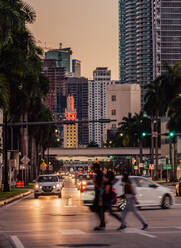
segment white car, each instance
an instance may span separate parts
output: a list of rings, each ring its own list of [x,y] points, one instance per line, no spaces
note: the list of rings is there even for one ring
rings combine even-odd
[[[60,198],[61,198],[62,184],[59,180],[58,176],[55,174],[46,174],[44,175],[40,175],[36,180],[36,182],[34,188],[34,198],[38,199],[37,198],[42,195],[56,195]]]
[[[142,207],[159,206],[165,209],[170,207],[170,206],[174,204],[174,198],[169,188],[162,186],[146,178],[139,176],[130,176],[130,179],[132,183],[135,188],[137,201],[138,201],[138,207]],[[114,184],[113,187],[117,196],[119,196],[123,195],[123,187],[124,185],[122,181],[122,176],[116,176],[116,179]],[[120,202],[120,209],[124,208],[126,203],[127,202],[121,201]],[[118,203],[119,205],[119,200]]]
[[[84,205],[92,205],[95,197],[95,188],[93,182],[92,184],[88,184],[86,187],[86,189],[83,193],[81,199],[83,201]]]

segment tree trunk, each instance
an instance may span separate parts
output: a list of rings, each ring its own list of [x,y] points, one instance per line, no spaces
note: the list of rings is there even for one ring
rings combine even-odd
[[[156,159],[155,163],[156,161],[155,165],[156,169],[155,167],[155,178],[157,181],[158,177],[158,154],[159,156],[158,151],[158,113],[156,113],[156,130],[157,134],[155,138],[155,147]]]
[[[173,174],[173,179],[175,183],[177,180],[177,137],[175,137],[173,148],[174,150],[174,159],[173,163],[174,161],[173,166],[174,169]]]

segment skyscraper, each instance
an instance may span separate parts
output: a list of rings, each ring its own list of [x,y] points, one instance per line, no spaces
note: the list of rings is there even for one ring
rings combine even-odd
[[[55,120],[62,119],[64,113],[66,101],[65,94],[65,68],[63,67],[57,67],[55,59],[45,59],[44,61],[42,70],[44,74],[48,77],[49,81],[49,91],[46,97],[45,102],[46,106],[54,113]]]
[[[152,9],[152,0],[119,0],[119,58],[120,56],[119,63],[120,79],[121,83],[132,83],[130,84],[139,83],[142,89],[141,94],[141,101],[143,106],[144,101],[144,97],[145,93],[144,86],[150,83],[153,79],[153,56],[152,27],[153,23],[152,14],[153,14]]]
[[[73,59],[72,62],[72,72],[74,77],[81,77],[81,61],[76,59]]]
[[[181,61],[181,1],[175,0],[162,0],[158,1],[155,0],[155,4],[153,5],[155,16],[155,22],[154,20],[155,28],[155,69],[156,67],[155,72],[157,74],[164,72],[164,64],[167,63],[170,65],[174,65],[176,62]]]
[[[111,81],[111,71],[106,67],[97,67],[93,72],[93,80],[90,80],[89,83],[89,120],[94,120],[105,119],[107,115],[107,99],[106,90],[108,85],[120,83],[119,81]],[[105,135],[106,124],[102,124],[97,122],[93,123],[89,122],[89,142],[93,141],[99,145],[99,147],[103,146],[105,139],[104,135]]]
[[[66,78],[66,95],[71,95],[74,97],[75,107],[77,111],[77,119],[81,121],[88,121],[88,79],[83,77],[70,77]],[[79,146],[87,145],[89,143],[89,139],[88,122],[86,123],[79,123],[78,128],[78,142]]]
[[[89,120],[98,120],[102,118],[106,118],[106,87],[111,81],[111,71],[106,67],[97,67],[93,72],[93,80],[89,81]],[[104,129],[106,128],[106,124],[102,124],[97,122],[93,123],[89,123],[89,142],[93,141],[94,142],[101,146],[103,145],[104,135]]]
[[[72,52],[71,48],[62,48],[62,43],[59,44],[59,49],[52,49],[46,52],[45,55],[45,59],[55,59],[56,61],[56,67],[64,67],[67,73],[72,72],[72,60],[71,55],[72,57]]]

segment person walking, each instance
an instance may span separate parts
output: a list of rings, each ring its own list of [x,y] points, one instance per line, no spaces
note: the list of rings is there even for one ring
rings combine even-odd
[[[114,217],[114,218],[120,222],[122,221],[121,218],[121,216],[117,215],[114,211],[113,213],[112,207],[114,199],[113,198],[113,187],[112,189],[113,182],[115,177],[113,172],[112,171],[108,171],[104,178],[104,190],[103,201],[104,211],[108,211],[110,215]]]
[[[95,197],[92,207],[91,205],[91,210],[95,212],[98,215],[100,222],[99,226],[97,226],[93,229],[96,231],[100,230],[104,230],[105,228],[105,218],[103,204],[103,195],[104,191],[103,182],[103,173],[100,168],[100,165],[97,163],[93,165],[93,169],[95,174],[96,174],[93,180],[93,181],[95,188]]]
[[[134,214],[139,220],[142,224],[143,225],[142,230],[144,230],[148,228],[148,225],[138,211],[137,207],[135,205],[137,201],[136,198],[136,194],[132,184],[128,176],[128,174],[124,174],[123,177],[122,181],[124,182],[124,192],[126,200],[126,206],[122,213],[122,218],[121,216],[122,222],[122,223],[118,230],[121,230],[126,228],[125,220],[127,215],[129,211],[132,211]]]

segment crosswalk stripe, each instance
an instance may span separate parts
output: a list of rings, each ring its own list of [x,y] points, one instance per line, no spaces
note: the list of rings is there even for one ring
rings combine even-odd
[[[138,234],[144,236],[146,236],[152,238],[156,238],[156,236],[155,235],[151,235],[151,234],[145,231],[135,228],[127,228],[122,232],[132,234]]]
[[[24,247],[20,240],[17,236],[10,236],[16,248],[24,248]]]
[[[64,229],[66,230],[60,230],[59,232],[64,235],[81,235],[86,234],[86,233],[80,230],[76,229],[66,229],[68,230]]]

